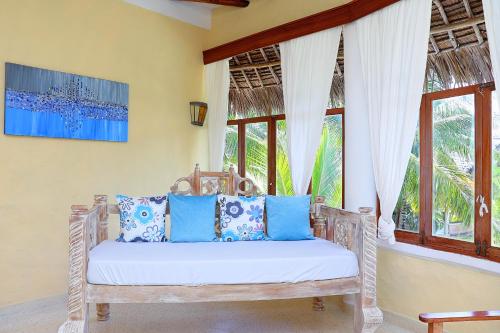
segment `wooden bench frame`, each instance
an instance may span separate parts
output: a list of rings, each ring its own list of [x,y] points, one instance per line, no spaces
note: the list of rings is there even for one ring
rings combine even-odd
[[[108,204],[106,195],[96,195],[92,208],[79,205],[73,206],[69,222],[69,268],[68,313],[67,321],[59,328],[59,333],[88,333],[89,303],[97,303],[97,320],[106,320],[110,318],[109,303],[177,303],[219,301],[240,301],[285,299],[314,297],[313,306],[316,310],[324,310],[322,296],[355,294],[354,333],[372,333],[382,324],[383,316],[376,302],[376,221],[370,209],[361,209],[359,214],[325,206],[323,198],[318,197],[311,206],[315,236],[331,240],[356,253],[359,264],[359,273],[357,277],[295,283],[283,283],[239,285],[171,286],[151,286],[95,285],[87,282],[87,268],[89,251],[98,244],[108,238],[108,214],[119,214],[118,205]],[[171,188],[172,193],[183,194],[204,195],[216,193],[226,193],[232,195],[251,195],[256,193],[257,188],[250,179],[240,177],[231,166],[229,172],[201,172],[198,165],[190,176],[179,179]],[[188,189],[182,191],[179,185],[184,182],[188,184]]]

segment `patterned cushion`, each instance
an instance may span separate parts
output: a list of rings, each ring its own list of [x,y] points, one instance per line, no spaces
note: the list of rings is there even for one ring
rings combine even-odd
[[[218,200],[220,207],[220,218],[221,240],[226,241],[261,240],[265,239],[263,218],[265,197],[246,197],[238,196],[218,195]]]
[[[123,195],[117,195],[116,198],[120,211],[120,236],[116,241],[129,242],[160,242],[165,241],[165,221],[167,202],[167,196],[145,197],[130,197]]]

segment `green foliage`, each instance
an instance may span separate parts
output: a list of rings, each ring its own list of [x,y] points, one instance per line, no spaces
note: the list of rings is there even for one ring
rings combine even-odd
[[[492,177],[492,222],[492,233],[493,237],[492,242],[494,246],[500,247],[500,146],[496,146],[492,153],[493,162]]]
[[[287,147],[286,126],[286,122],[283,120],[278,120],[277,123],[277,134],[276,165],[277,172],[276,179],[276,193],[279,195],[293,195],[294,193],[293,185],[291,176],[291,172],[287,155]]]
[[[327,203],[335,207],[340,207],[342,200],[342,129],[341,116],[328,116],[326,119],[312,177],[313,188],[312,196],[321,195],[325,196]],[[267,143],[267,123],[256,123],[246,125],[246,176],[254,180],[262,192],[267,191],[267,160],[268,156]],[[294,193],[287,153],[286,122],[280,119],[277,123],[276,172],[276,194],[281,195],[293,195]],[[226,135],[226,146],[224,158],[224,165],[226,169],[232,164],[237,166],[238,160],[237,147],[238,135],[236,126],[229,126]]]
[[[328,205],[332,207],[342,207],[342,127],[341,116],[328,116],[325,121],[322,133],[320,144],[318,150],[312,177],[312,197],[320,195],[324,196]]]
[[[434,215],[433,219],[438,229],[442,229],[445,223],[461,222],[468,228],[473,220],[474,172],[474,138],[473,107],[469,98],[465,97],[459,97],[445,100],[435,101],[433,105],[433,206]],[[408,165],[406,176],[394,215],[401,228],[414,231],[418,231],[419,197],[419,138],[417,133]],[[411,221],[403,221],[398,218],[402,215]]]

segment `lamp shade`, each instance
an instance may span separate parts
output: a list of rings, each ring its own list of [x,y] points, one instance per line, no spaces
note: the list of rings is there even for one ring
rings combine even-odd
[[[191,124],[198,126],[203,126],[206,116],[208,109],[208,107],[206,103],[200,102],[190,102],[190,106]]]

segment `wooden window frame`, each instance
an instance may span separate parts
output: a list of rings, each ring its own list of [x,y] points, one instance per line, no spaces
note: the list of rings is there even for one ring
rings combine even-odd
[[[245,167],[246,149],[246,125],[254,123],[267,123],[268,133],[268,184],[267,193],[272,195],[276,194],[276,148],[277,128],[276,123],[280,120],[285,120],[285,114],[278,115],[275,115],[240,119],[230,120],[227,121],[227,126],[238,126],[238,173],[244,178],[246,173]],[[326,110],[326,116],[338,115],[342,115],[342,207],[344,207],[345,175],[345,123],[344,108],[332,108]]]
[[[500,248],[491,247],[491,168],[492,162],[491,158],[492,122],[492,93],[495,89],[494,84],[490,83],[423,94],[420,110],[420,163],[419,196],[420,203],[419,220],[419,232],[415,232],[400,230],[395,231],[396,239],[401,242],[408,243],[444,251],[457,253],[479,258],[500,262]],[[483,194],[490,211],[482,217],[479,216],[479,202],[474,201],[474,243],[446,238],[432,235],[432,212],[433,198],[432,193],[433,183],[432,118],[432,101],[464,95],[474,95],[475,107],[474,120],[475,126],[474,130],[475,140],[475,178],[474,199],[479,194]],[[477,253],[478,246],[486,242],[486,253]]]

